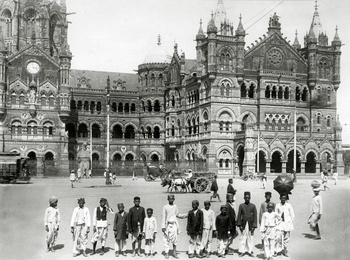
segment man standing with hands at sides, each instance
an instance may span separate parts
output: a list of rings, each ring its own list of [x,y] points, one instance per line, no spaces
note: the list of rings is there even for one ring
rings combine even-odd
[[[230,223],[230,230],[229,228],[230,234],[227,241],[225,251],[225,255],[227,254],[231,255],[234,253],[229,250],[230,248],[228,247],[232,244],[233,240],[236,236],[236,206],[234,200],[234,195],[230,193],[229,192],[226,196],[227,203],[226,204],[227,209],[227,213]]]
[[[229,178],[228,183],[227,190],[227,194],[231,194],[235,195],[236,191],[233,186],[233,179],[231,178]]]
[[[295,217],[292,205],[290,203],[286,202],[288,199],[288,195],[286,194],[281,194],[280,197],[281,202],[276,205],[275,212],[281,217],[282,221],[276,228],[276,245],[275,249],[276,253],[274,256],[281,252],[284,256],[288,257],[289,255],[288,251],[288,247],[290,240],[290,232],[294,229],[293,222],[293,221]]]
[[[76,257],[79,253],[81,249],[83,250],[83,254],[86,258],[87,256],[86,251],[86,247],[88,240],[88,233],[90,232],[90,228],[91,222],[89,209],[83,205],[85,205],[85,200],[84,198],[80,198],[79,200],[78,198],[78,203],[79,207],[76,207],[73,212],[70,225],[71,225],[71,231],[73,234],[73,239],[74,243],[73,250],[73,257]]]
[[[261,225],[262,217],[263,213],[268,212],[267,207],[270,202],[272,205],[272,210],[274,213],[275,209],[275,203],[271,202],[271,197],[272,193],[268,191],[269,192],[265,192],[265,201],[261,203],[259,214],[259,225]],[[262,237],[262,250],[264,250],[264,240]],[[263,233],[262,236],[265,236]]]
[[[240,229],[241,233],[239,249],[239,255],[241,258],[246,251],[250,256],[254,257],[253,249],[254,245],[253,237],[255,228],[257,228],[257,213],[256,206],[249,201],[251,197],[250,192],[244,192],[244,197],[245,203],[240,204],[238,212],[237,221],[237,225]]]
[[[50,207],[47,208],[45,212],[45,219],[44,217],[45,228],[47,232],[47,240],[46,238],[47,246],[47,252],[55,252],[54,248],[56,239],[58,234],[60,222],[60,215],[59,211],[57,207],[58,202],[58,198],[57,198],[53,196],[49,198],[49,201]]]
[[[129,209],[128,218],[128,224],[129,232],[131,235],[132,242],[133,258],[136,254],[141,257],[141,249],[142,235],[144,223],[144,220],[146,216],[145,210],[144,208],[140,206],[140,197],[136,196],[135,198],[134,196],[134,207],[133,207]],[[135,252],[136,243],[137,241],[138,246],[138,248]]]
[[[308,223],[310,224],[310,228],[314,231],[316,231],[317,236],[314,238],[317,240],[321,239],[320,231],[319,226],[319,221],[321,218],[322,213],[323,215],[323,205],[321,196],[319,195],[321,188],[319,187],[315,188],[313,188],[313,191],[315,195],[312,200],[311,207],[311,214],[309,218]]]
[[[100,255],[104,255],[104,250],[106,242],[108,236],[108,232],[107,213],[115,214],[114,213],[114,211],[109,206],[107,199],[101,197],[100,202],[100,206],[95,208],[93,214],[93,231],[94,231],[91,242],[92,242],[93,246],[93,252],[90,254],[92,255],[96,254],[96,249],[97,241],[101,241],[102,248],[101,249]]]
[[[170,244],[174,245],[173,246],[173,257],[177,259],[179,258],[176,252],[176,247],[178,239],[178,235],[180,232],[179,225],[176,218],[186,218],[188,214],[179,214],[177,205],[175,204],[174,203],[175,199],[174,195],[170,194],[172,195],[168,195],[168,204],[164,206],[163,205],[162,214],[162,221],[161,225],[163,234],[164,249],[165,253],[165,258],[169,260],[169,254]]]
[[[187,233],[190,237],[189,244],[188,257],[190,258],[194,258],[194,252],[198,258],[203,258],[203,256],[200,251],[201,249],[201,238],[203,227],[203,213],[199,208],[198,210],[199,204],[200,203],[196,200],[192,200],[192,209],[188,214],[187,229]]]

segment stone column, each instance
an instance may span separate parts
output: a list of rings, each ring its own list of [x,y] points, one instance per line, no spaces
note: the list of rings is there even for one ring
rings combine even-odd
[[[316,162],[316,174],[319,174],[320,176],[320,166],[321,162],[322,161],[318,160]]]
[[[303,160],[301,162],[301,170],[300,174],[305,174],[305,166],[306,162],[307,161]]]
[[[271,160],[266,160],[266,173],[268,174],[272,172],[270,172],[271,170],[270,171],[271,164]]]
[[[282,163],[282,173],[286,173],[286,165],[287,161],[283,160]]]

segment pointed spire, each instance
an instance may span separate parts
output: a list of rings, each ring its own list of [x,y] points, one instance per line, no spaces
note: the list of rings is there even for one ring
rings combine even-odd
[[[312,30],[314,33],[315,38],[318,39],[318,37],[323,31],[322,26],[320,21],[320,17],[318,11],[318,7],[317,0],[315,2],[315,10],[312,21],[310,28],[310,35]]]
[[[210,21],[208,22],[207,31],[208,34],[212,32],[217,33],[217,28],[218,28],[215,24],[214,20],[214,16],[213,12],[212,12]]]
[[[202,19],[200,19],[200,26],[198,32],[196,36],[196,39],[204,39],[205,37],[202,27]]]
[[[157,45],[160,46],[161,44],[161,37],[159,33],[158,38],[158,40]]]
[[[226,22],[227,18],[226,11],[224,5],[223,0],[218,0],[218,2],[216,10],[214,16],[214,21],[217,28],[220,28],[221,24]]]
[[[338,28],[336,25],[336,30],[334,38],[332,42],[332,45],[336,45],[341,46],[341,41],[338,35]]]
[[[295,39],[293,45],[294,48],[296,49],[300,49],[301,47],[301,46],[298,40],[298,33],[296,29],[295,35]]]
[[[245,36],[245,31],[242,24],[242,16],[240,13],[238,28],[237,26],[236,35],[239,36]]]

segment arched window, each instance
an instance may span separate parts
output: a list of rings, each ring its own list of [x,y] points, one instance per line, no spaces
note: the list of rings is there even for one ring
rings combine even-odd
[[[51,122],[45,122],[43,125],[43,135],[46,136],[52,136],[53,134],[53,126]]]
[[[254,84],[251,84],[249,88],[248,97],[250,98],[254,98],[255,88]]]
[[[21,135],[22,133],[22,126],[20,121],[14,121],[13,123],[12,121],[11,128],[11,134],[14,135]]]
[[[141,101],[141,107],[142,111],[146,112],[145,111],[145,105],[144,101]]]
[[[226,84],[226,96],[229,97],[230,95],[230,85],[228,84]],[[199,99],[199,98],[198,97],[198,99]]]
[[[89,111],[89,103],[90,102],[86,101],[84,103],[84,109],[85,111]]]
[[[148,112],[152,112],[152,104],[150,100],[148,100],[147,103]]]
[[[173,94],[171,101],[171,104],[173,108],[175,105],[175,97]]]
[[[91,101],[90,106],[90,112],[93,114],[95,110],[95,102],[93,101]]]
[[[80,99],[77,103],[77,108],[78,110],[82,110],[82,102]]]
[[[88,137],[88,132],[86,124],[83,123],[79,125],[78,132],[78,137],[80,137],[84,138]]]
[[[51,93],[49,97],[49,105],[50,107],[54,107],[55,105],[55,99],[54,94]]]
[[[125,103],[124,111],[125,113],[129,113],[130,111],[129,103]]]
[[[148,126],[147,129],[147,135],[148,139],[151,139],[152,137],[152,131],[151,127]]]
[[[54,156],[51,152],[47,152],[45,155],[45,160],[48,161],[53,161],[54,160]]]
[[[331,127],[331,118],[329,117],[327,117],[327,127]]]
[[[12,35],[12,14],[10,10],[8,9],[6,9],[2,12],[1,17],[4,22],[3,23],[3,35],[6,37],[11,37]],[[9,51],[11,51],[10,49]]]
[[[299,87],[296,88],[295,100],[298,101],[300,100],[301,96],[301,91]]]
[[[98,101],[97,104],[96,109],[98,114],[100,114],[101,110],[102,110],[102,106],[101,101]]]
[[[297,120],[296,130],[299,132],[301,132],[306,131],[305,120],[301,117],[300,116]]]
[[[17,98],[16,93],[14,90],[11,95],[11,104],[16,104],[17,102]]]
[[[132,125],[128,125],[125,130],[125,138],[128,139],[135,139],[135,134],[134,127]]]
[[[159,112],[160,110],[160,102],[157,100],[155,100],[154,106],[154,110],[155,112]]]
[[[317,124],[321,124],[321,114],[317,114],[317,116],[316,120]]]
[[[135,103],[132,103],[131,106],[131,113],[135,113],[136,109],[136,107]]]
[[[155,139],[159,139],[160,137],[160,130],[158,126],[155,126],[154,129],[154,134],[153,135]]]
[[[278,99],[283,99],[283,88],[281,85],[278,90]]]
[[[247,91],[246,86],[243,82],[241,85],[240,91],[241,95],[241,98],[246,98],[247,94]]]
[[[98,124],[93,124],[92,127],[92,138],[101,138],[101,134],[100,127]]]
[[[92,161],[99,161],[100,159],[98,154],[97,153],[93,153],[92,156]]]
[[[73,98],[70,102],[70,106],[71,110],[75,110],[76,108],[76,102]],[[44,92],[41,97],[41,102],[42,106],[46,106],[46,96]]]
[[[219,162],[219,168],[223,168],[223,159],[220,159]]]
[[[178,134],[178,136],[182,136],[182,129],[180,120],[178,118],[177,122]]]
[[[123,138],[123,134],[122,127],[118,124],[113,127],[112,138],[116,138],[119,139]]]
[[[275,86],[273,86],[271,96],[272,98],[276,99],[277,95],[277,87]]]
[[[120,102],[118,105],[118,113],[122,113],[123,111],[123,103]]]
[[[193,117],[192,122],[193,130],[193,134],[196,134],[197,133],[197,129],[195,120]]]
[[[121,161],[122,159],[121,155],[118,153],[117,153],[113,156],[113,160],[116,161]]]
[[[145,135],[145,131],[143,126],[141,126],[141,134],[143,138],[147,137]]]
[[[175,135],[175,127],[173,124],[171,127],[171,136],[174,137]]]
[[[114,102],[112,104],[112,110],[113,112],[117,112],[117,104],[118,103]]]
[[[284,93],[284,99],[289,99],[290,94],[289,89],[290,88],[286,87]]]
[[[188,124],[188,134],[191,135],[192,134],[192,130],[191,121],[189,118],[187,122]]]
[[[271,97],[270,94],[271,90],[269,85],[267,86],[266,87],[265,94],[265,98],[270,98]]]
[[[307,101],[308,93],[308,91],[306,87],[303,89],[302,96],[302,101]]]
[[[37,131],[38,127],[37,126],[37,122],[35,121],[29,121],[27,127],[27,134],[32,136],[37,135]]]
[[[128,161],[133,161],[134,160],[134,156],[133,155],[129,153],[129,154],[126,155],[125,160]]]
[[[25,98],[25,94],[22,92],[21,91],[19,98],[19,105],[24,105]]]

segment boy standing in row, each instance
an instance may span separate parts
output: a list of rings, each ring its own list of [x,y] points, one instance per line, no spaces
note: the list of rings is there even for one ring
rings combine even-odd
[[[209,201],[205,201],[204,204],[204,208],[202,209],[203,215],[203,228],[201,246],[201,252],[203,256],[209,256],[211,252],[212,238],[213,234],[216,230],[215,221],[216,220],[215,216],[215,212],[211,209],[210,208],[211,204]]]
[[[226,249],[229,236],[229,231],[232,229],[231,222],[228,215],[227,214],[227,205],[222,205],[220,208],[221,214],[220,214],[216,217],[215,226],[216,228],[215,235],[217,238],[218,257],[225,257],[225,251]]]
[[[199,208],[198,210],[199,205],[199,201],[196,200],[192,201],[192,210],[188,212],[187,233],[190,237],[188,254],[189,258],[194,258],[194,254],[195,252],[198,258],[202,258],[202,255],[200,254],[201,242],[201,237],[203,229],[203,213]]]
[[[140,206],[140,197],[136,196],[135,198],[134,196],[134,207],[130,208],[128,216],[128,225],[129,231],[131,234],[132,240],[132,244],[133,256],[137,255],[141,257],[141,249],[142,235],[144,223],[145,215],[145,210],[144,208]],[[136,242],[138,244],[138,248],[135,252]]]
[[[119,258],[119,254],[120,250],[123,256],[126,256],[126,240],[128,236],[127,229],[128,231],[127,223],[128,217],[128,213],[124,212],[124,205],[123,203],[119,203],[118,205],[117,203],[118,211],[115,215],[114,221],[114,225],[113,227],[116,244],[115,245],[115,256]]]

